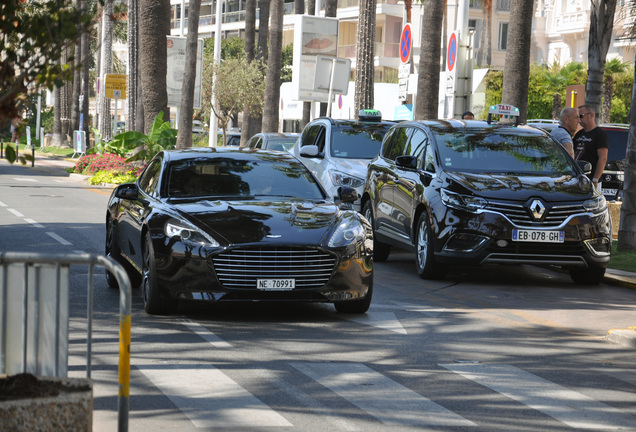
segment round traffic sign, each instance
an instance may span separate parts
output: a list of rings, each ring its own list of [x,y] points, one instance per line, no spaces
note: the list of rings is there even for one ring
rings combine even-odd
[[[413,41],[412,40],[412,34],[411,25],[408,23],[406,23],[403,28],[401,35],[400,42],[400,59],[403,64],[408,63],[410,59],[411,55]]]
[[[342,109],[343,102],[342,95],[339,95],[338,100],[338,108],[341,109]]]
[[[457,58],[457,37],[455,32],[453,32],[449,39],[447,53],[447,67],[448,71],[452,71],[455,66]]]

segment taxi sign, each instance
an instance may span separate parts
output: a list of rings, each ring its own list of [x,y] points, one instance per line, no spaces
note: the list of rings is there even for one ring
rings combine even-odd
[[[519,116],[519,109],[511,105],[501,104],[493,105],[489,108],[489,114],[503,115],[508,116]]]
[[[359,111],[358,119],[360,120],[367,121],[381,121],[382,117],[382,113],[378,110],[372,109],[364,109]]]
[[[125,99],[127,96],[127,75],[123,74],[105,74],[104,79],[105,98]]]

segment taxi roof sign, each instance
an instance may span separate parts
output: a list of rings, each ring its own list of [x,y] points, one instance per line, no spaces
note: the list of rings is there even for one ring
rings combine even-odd
[[[380,111],[375,109],[364,109],[360,110],[358,115],[358,119],[362,121],[381,121],[382,119],[382,115]]]
[[[489,108],[489,114],[503,115],[510,116],[519,116],[519,109],[511,105],[501,104],[493,105]]]

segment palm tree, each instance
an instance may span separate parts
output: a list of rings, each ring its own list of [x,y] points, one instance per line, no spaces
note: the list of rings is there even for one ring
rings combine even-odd
[[[192,146],[192,128],[194,97],[195,84],[196,78],[198,46],[198,32],[201,0],[189,0],[188,9],[188,21],[184,72],[180,105],[180,112],[178,129],[180,132],[177,137],[176,149],[188,148]]]
[[[617,0],[591,0],[590,21],[588,52],[588,80],[586,86],[586,96],[585,103],[593,106],[596,112],[600,112],[604,72],[606,58],[612,36],[614,16]]]
[[[600,123],[609,123],[610,121],[611,108],[612,104],[612,99],[614,92],[614,84],[615,76],[625,72],[629,64],[617,58],[613,58],[605,64],[603,94],[603,107],[601,111],[601,116]]]
[[[147,133],[152,125],[155,117],[159,112],[163,112],[163,121],[170,121],[170,111],[168,105],[166,74],[167,74],[167,62],[166,35],[170,34],[170,0],[140,0],[139,7],[140,16],[139,25],[140,53],[140,74],[142,89],[145,131]]]
[[[477,54],[477,66],[491,65],[492,59],[492,0],[483,0],[482,7],[484,18],[484,25],[480,37],[480,47]]]
[[[374,105],[374,46],[376,22],[376,0],[360,0],[360,13],[357,32],[355,82],[354,107],[355,118],[357,119],[359,111],[363,109],[372,109]]]
[[[139,97],[139,52],[139,0],[128,0],[128,27],[127,36],[129,68],[128,87],[128,105],[129,109],[128,120],[126,129],[129,131],[133,130],[143,132],[143,117],[138,115]]]
[[[271,0],[271,25],[269,29],[269,43],[266,80],[265,99],[263,115],[263,124],[262,128],[264,132],[277,132],[279,125],[280,76],[281,75],[282,55],[283,17],[283,0]]]
[[[255,26],[256,20],[256,0],[246,0],[245,5],[245,57],[248,64],[254,60],[255,56],[255,46],[256,30]],[[250,107],[246,104],[243,111],[243,119],[241,133],[241,145],[244,145],[250,137],[257,133],[255,126],[257,126],[256,120],[250,113]]]
[[[102,12],[101,41],[101,57],[99,75],[103,79],[105,75],[111,73],[112,67],[112,56],[113,24],[112,20],[113,12],[113,0],[106,0],[103,5]],[[99,133],[106,141],[110,141],[111,136],[110,119],[110,100],[104,96],[105,94],[103,83],[99,95],[99,120],[98,127]]]
[[[534,5],[534,1],[513,1],[511,5],[508,47],[515,47],[506,51],[504,71],[504,78],[502,96],[502,103],[516,106],[520,111],[519,121],[524,122],[527,118],[528,94],[528,84],[530,65],[531,34]]]
[[[422,27],[421,34],[419,68],[415,108],[414,119],[418,120],[439,117],[438,112],[440,65],[441,41],[441,35],[445,6],[446,2],[434,0],[425,0],[423,2],[427,17],[426,24]]]

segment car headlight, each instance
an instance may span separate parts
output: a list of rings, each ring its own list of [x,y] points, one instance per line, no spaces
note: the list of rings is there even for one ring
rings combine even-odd
[[[488,202],[483,198],[466,195],[459,194],[450,192],[442,188],[441,193],[442,202],[447,206],[467,211],[472,212],[485,208]]]
[[[335,171],[331,171],[330,175],[332,183],[337,186],[349,186],[355,188],[360,187],[364,185],[365,180],[357,177],[354,177],[350,175]]]
[[[165,224],[164,231],[169,238],[178,237],[185,241],[216,247],[220,246],[219,243],[206,233],[192,225],[186,223],[182,221],[170,220]]]
[[[586,210],[595,213],[600,213],[604,211],[607,206],[607,202],[603,195],[601,195],[593,198],[584,202],[583,205]]]
[[[355,212],[346,212],[346,215],[341,219],[339,224],[331,236],[327,244],[330,247],[338,247],[356,244],[365,240],[366,232],[362,223]]]

